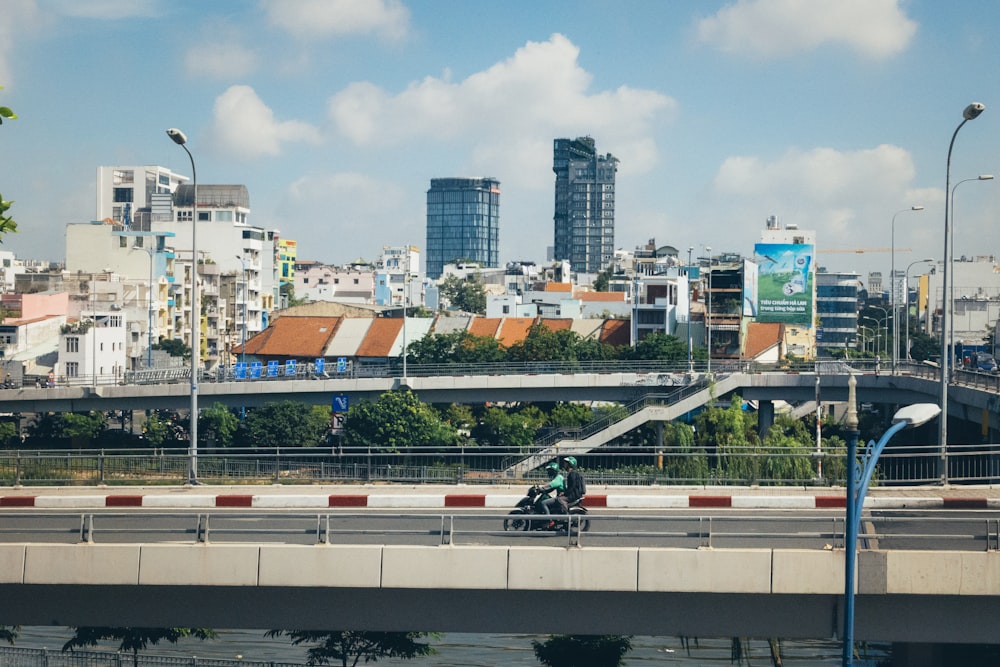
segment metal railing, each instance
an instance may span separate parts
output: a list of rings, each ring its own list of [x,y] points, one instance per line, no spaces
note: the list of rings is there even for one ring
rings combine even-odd
[[[47,649],[38,649],[0,646],[0,665],[7,667],[134,667],[204,667],[304,667],[304,663],[296,663],[198,658],[194,656],[188,657],[160,656],[141,653],[134,659],[132,654],[121,652],[79,651],[64,652]]]
[[[377,482],[419,484],[476,484],[489,485],[534,482],[543,478],[537,471],[514,475],[506,464],[523,454],[508,447],[470,446],[437,450],[421,447],[403,448],[392,452],[346,447],[324,447],[277,449],[200,449],[198,461],[200,482],[214,484],[276,483],[291,484]],[[843,466],[830,465],[844,462],[844,449],[825,449],[819,457],[811,446],[790,448],[736,447],[680,451],[668,447],[662,450],[646,446],[600,450],[579,456],[588,484],[609,485],[844,485]],[[189,455],[186,449],[163,449],[147,450],[0,450],[0,486],[37,485],[161,485],[182,484],[187,480]],[[874,482],[883,486],[935,484],[940,481],[936,466],[940,453],[935,445],[900,447],[881,455]],[[1000,484],[1000,445],[952,445],[947,450],[950,483]],[[778,462],[808,462],[812,470],[821,456],[825,478],[770,478],[766,472]],[[678,464],[695,461],[705,473],[698,477],[683,477],[670,471],[689,468]]]

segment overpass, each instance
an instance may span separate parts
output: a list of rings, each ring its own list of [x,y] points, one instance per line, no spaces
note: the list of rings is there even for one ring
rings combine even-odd
[[[822,638],[840,635],[845,559],[841,549],[694,549],[641,547],[334,545],[250,544],[26,544],[0,544],[0,624],[19,625],[263,628],[363,628],[369,630]],[[1000,553],[948,551],[861,551],[858,561],[856,639],[902,642],[993,642],[1000,605]]]

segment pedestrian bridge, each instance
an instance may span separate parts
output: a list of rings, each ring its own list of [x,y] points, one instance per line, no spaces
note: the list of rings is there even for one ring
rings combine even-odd
[[[602,634],[816,638],[839,636],[844,588],[844,553],[842,549],[747,549],[545,546],[470,546],[231,544],[27,544],[0,544],[0,624],[83,626],[203,627],[267,629],[342,628],[393,631]],[[902,642],[993,642],[1000,609],[1000,551],[861,551],[857,564],[856,639]]]

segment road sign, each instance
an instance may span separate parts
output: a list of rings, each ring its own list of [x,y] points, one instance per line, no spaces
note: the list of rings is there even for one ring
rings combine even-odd
[[[315,359],[314,366],[314,372],[317,374],[323,374],[325,371],[325,359],[321,357]]]
[[[341,433],[343,430],[346,423],[347,418],[346,414],[336,413],[332,415],[331,422],[331,429],[333,433]]]
[[[338,357],[337,362],[337,373],[345,373],[347,368],[347,361],[346,357]]]
[[[335,413],[344,413],[348,412],[349,406],[349,398],[345,395],[334,395],[332,401],[332,411]]]

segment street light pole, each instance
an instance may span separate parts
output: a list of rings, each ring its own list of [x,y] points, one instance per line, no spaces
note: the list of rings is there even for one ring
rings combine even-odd
[[[188,484],[198,484],[197,473],[198,425],[198,370],[200,359],[200,321],[199,298],[197,282],[198,262],[197,237],[196,233],[198,214],[197,180],[195,162],[192,154],[186,145],[187,139],[182,130],[171,128],[166,131],[169,137],[187,153],[192,167],[192,262],[191,285],[191,352],[189,456]]]
[[[949,346],[951,350],[952,370],[952,375],[954,375],[954,370],[958,363],[955,357],[954,321],[955,287],[956,279],[954,273],[954,233],[955,221],[954,214],[955,192],[962,183],[973,181],[982,181],[993,180],[994,176],[990,174],[984,174],[975,178],[971,178],[960,180],[952,187],[950,200],[951,212],[950,238],[949,243],[951,250],[949,258],[949,270],[951,274],[951,288],[949,298],[950,305],[949,320]]]
[[[891,225],[891,269],[890,273],[891,305],[893,316],[892,351],[891,360],[891,373],[895,375],[896,371],[898,352],[898,328],[896,286],[895,263],[894,265],[895,253],[894,230],[896,217],[901,213],[912,211],[920,211],[924,210],[924,206],[920,205],[914,205],[909,208],[898,211],[893,215]]]
[[[908,282],[909,270],[912,266],[922,263],[934,263],[934,258],[926,258],[921,260],[917,260],[909,264],[904,272],[904,307],[905,329],[905,348],[906,360],[909,362],[911,358],[910,354],[909,337],[910,320],[909,311],[909,302],[908,298],[909,294]],[[918,309],[919,312],[919,304]]]
[[[892,437],[904,428],[920,426],[940,414],[940,407],[931,403],[913,404],[902,408],[893,415],[893,424],[882,436],[877,443],[871,441],[861,461],[857,459],[858,422],[856,408],[856,378],[852,373],[848,382],[848,411],[846,421],[848,441],[847,464],[847,488],[845,530],[845,593],[842,662],[843,667],[850,667],[853,663],[855,588],[855,576],[860,518],[867,490],[880,455]]]
[[[706,320],[707,338],[707,363],[706,370],[707,374],[711,375],[712,346],[711,323],[711,309],[712,289],[711,285],[712,277],[712,264],[711,247],[706,246],[706,253],[708,257],[708,271]]]
[[[867,307],[872,309],[881,311],[883,314],[883,318],[880,320],[884,323],[886,331],[886,339],[890,338],[888,329],[890,317],[888,309],[879,306],[871,305]],[[880,346],[878,352],[880,353],[885,350],[885,345]]]
[[[941,352],[940,363],[940,400],[941,416],[939,422],[939,445],[938,476],[942,484],[947,483],[948,476],[946,455],[947,449],[948,393],[949,385],[948,359],[949,355],[946,320],[949,313],[949,304],[945,303],[949,297],[949,259],[951,255],[949,227],[950,197],[950,166],[953,147],[958,133],[965,123],[978,117],[985,109],[984,105],[974,101],[963,110],[963,118],[954,131],[949,144],[946,167],[944,244],[942,290]]]
[[[687,328],[688,350],[688,367],[689,373],[693,373],[693,357],[691,323],[691,299],[692,295],[691,284],[691,271],[693,246],[689,246],[688,251],[688,259],[686,275],[687,279]]]

